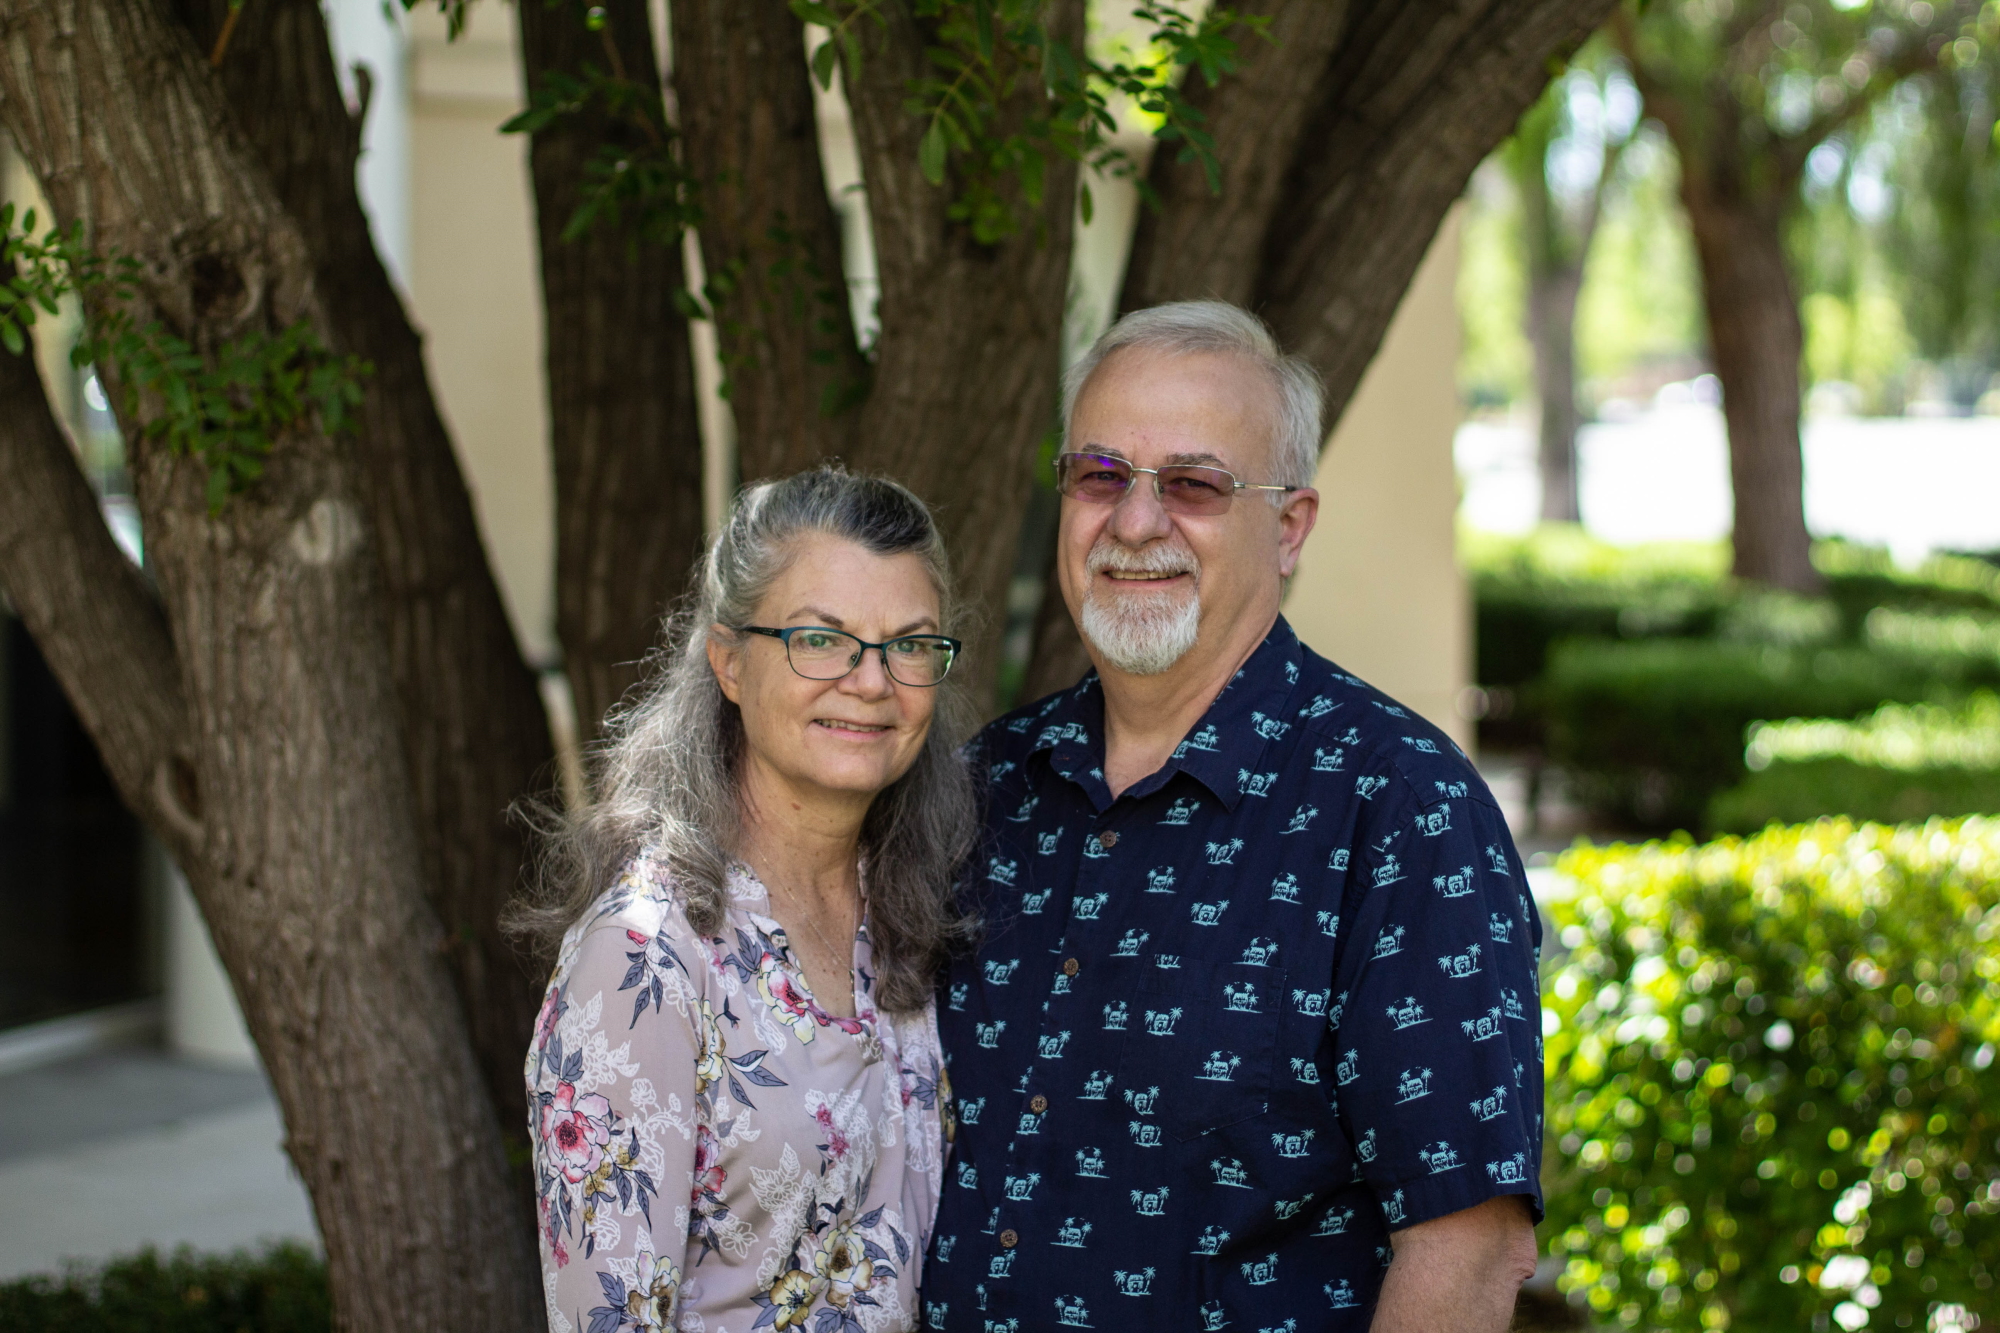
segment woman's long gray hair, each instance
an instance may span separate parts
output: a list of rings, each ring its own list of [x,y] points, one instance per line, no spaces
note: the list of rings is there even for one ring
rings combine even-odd
[[[738,783],[745,736],[738,707],[723,695],[706,655],[710,638],[735,645],[766,592],[794,556],[800,537],[823,532],[882,555],[913,553],[921,559],[939,595],[944,633],[960,629],[944,544],[925,505],[902,485],[826,466],[747,488],[693,576],[691,590],[666,625],[665,641],[643,691],[614,715],[591,764],[595,800],[542,817],[538,904],[522,904],[509,918],[515,931],[553,945],[639,851],[649,849],[670,871],[694,930],[708,936],[721,932],[728,895],[725,881],[743,816]],[[931,729],[912,768],[876,797],[863,823],[862,852],[879,1006],[894,1012],[922,1007],[946,947],[968,929],[951,902],[953,881],[977,834],[974,789],[959,750],[974,721],[962,674],[940,684]]]

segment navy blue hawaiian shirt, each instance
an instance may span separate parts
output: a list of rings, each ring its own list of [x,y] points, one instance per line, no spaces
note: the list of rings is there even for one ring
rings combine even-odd
[[[1443,733],[1302,646],[1282,618],[1164,767],[1114,800],[1102,776],[1102,698],[1096,677],[991,724],[973,749],[988,778],[987,838],[968,889],[987,922],[981,945],[953,962],[939,1015],[960,1124],[923,1284],[926,1327],[975,1333],[1123,1326],[1181,1330],[1366,1329],[1395,1230],[1513,1193],[1528,1196],[1538,1219],[1542,1088],[1537,977],[1540,925],[1502,815],[1470,763]]]

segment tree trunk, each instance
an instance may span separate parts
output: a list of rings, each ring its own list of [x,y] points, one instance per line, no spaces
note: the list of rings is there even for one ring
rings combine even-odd
[[[542,981],[499,927],[501,911],[520,886],[527,853],[521,829],[506,817],[511,802],[548,782],[553,749],[534,677],[521,656],[482,545],[469,495],[429,382],[418,337],[375,250],[354,182],[361,124],[342,99],[321,10],[315,0],[260,0],[242,9],[219,69],[221,87],[313,258],[316,292],[340,343],[373,365],[360,411],[358,478],[372,524],[425,877],[487,1085],[509,1138],[518,1138],[527,1120],[521,1061]],[[209,51],[230,11],[227,0],[175,0],[199,50]]]
[[[277,439],[260,481],[213,514],[206,500],[206,466],[147,435],[163,406],[150,400],[120,414],[187,702],[192,783],[170,794],[180,816],[160,831],[178,851],[245,1009],[286,1118],[289,1151],[313,1198],[344,1329],[525,1329],[540,1311],[530,1237],[502,1207],[506,1171],[499,1133],[438,947],[442,930],[428,907],[367,510],[353,450],[308,423]],[[126,307],[141,328],[157,321],[207,355],[246,331],[278,332],[301,320],[338,351],[341,339],[316,294],[312,257],[185,30],[150,0],[9,0],[0,6],[0,116],[40,178],[59,220],[82,222],[89,246],[142,263],[141,290]],[[62,516],[32,513],[8,490],[9,528],[51,533]],[[127,787],[134,808],[158,811],[162,793]],[[127,405],[116,367],[99,367],[117,403]],[[101,682],[66,678],[72,698]],[[107,313],[101,290],[85,302],[96,318]],[[75,662],[74,650],[56,648],[51,663]]]
[[[1528,329],[1533,354],[1538,404],[1538,456],[1541,484],[1541,520],[1573,523],[1580,520],[1576,446],[1580,420],[1576,390],[1574,320],[1582,276],[1580,269],[1566,266],[1555,272],[1536,272],[1531,275],[1528,309]]]
[[[673,83],[687,161],[700,205],[700,238],[736,429],[740,475],[745,482],[791,473],[827,457],[848,457],[873,371],[857,346],[843,266],[840,221],[826,194],[802,25],[783,0],[677,0],[671,7],[675,61]]]
[[[1048,163],[1043,204],[1027,225],[999,244],[982,245],[947,215],[955,179],[934,187],[919,173],[918,147],[926,122],[905,110],[907,84],[928,72],[929,28],[901,6],[886,6],[884,27],[862,26],[868,52],[859,78],[849,69],[847,87],[873,222],[880,271],[882,324],[874,387],[861,414],[854,459],[861,467],[893,474],[932,504],[952,550],[961,589],[988,614],[970,658],[983,698],[995,676],[1004,602],[1030,489],[1035,448],[1055,427],[1061,334],[1073,230],[1076,170],[1061,159]],[[1055,36],[1075,43],[1083,37],[1083,0],[1056,0],[1046,20]],[[1003,112],[1003,122],[1030,112],[1042,92],[1031,82]]]
[[[1683,190],[1702,274],[1704,302],[1728,434],[1734,507],[1732,574],[1799,593],[1817,592],[1824,584],[1812,563],[1803,507],[1803,471],[1800,425],[1801,324],[1787,269],[1777,212],[1715,197],[1715,192]],[[1684,155],[1684,171],[1692,173],[1700,168]]]
[[[1362,0],[1306,5],[1273,3],[1260,7],[1273,15],[1279,44],[1245,43],[1246,69],[1212,89],[1192,80],[1188,92],[1225,152],[1225,191],[1209,193],[1198,166],[1171,152],[1155,153],[1148,177],[1164,206],[1141,214],[1119,306],[1124,312],[1171,300],[1219,296],[1260,312],[1286,348],[1307,358],[1326,379],[1330,431],[1355,391],[1439,226],[1478,163],[1502,140],[1549,79],[1552,62],[1578,47],[1616,0],[1458,0],[1457,4]],[[1069,617],[1044,615],[1027,679],[1042,686],[1062,679],[1065,665],[1082,659]]]
[[[687,325],[674,304],[686,281],[678,245],[642,234],[634,217],[602,218],[574,240],[562,238],[588,185],[586,170],[601,146],[630,153],[647,149],[645,130],[595,108],[534,133],[531,154],[542,283],[549,412],[555,478],[557,626],[584,742],[600,734],[605,715],[638,679],[668,605],[681,594],[703,538],[702,453]],[[516,5],[526,77],[531,90],[552,70],[578,75],[588,62],[647,88],[656,125],[666,125],[646,0],[607,0],[600,31],[587,29],[583,3],[527,1]]]

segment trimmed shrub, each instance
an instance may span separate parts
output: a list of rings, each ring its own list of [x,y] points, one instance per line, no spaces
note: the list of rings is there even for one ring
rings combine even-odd
[[[1469,531],[1460,534],[1459,548],[1475,593],[1476,680],[1486,687],[1518,687],[1541,676],[1554,643],[1569,637],[1616,638],[1711,634],[1722,602],[1728,552],[1718,543],[1663,543],[1623,548],[1600,542],[1573,525],[1544,525],[1524,537],[1506,537]]]
[[[0,1284],[0,1329],[39,1333],[327,1333],[332,1327],[331,1301],[322,1260],[301,1246],[286,1244],[258,1254],[198,1255],[183,1249],[164,1261],[151,1249],[93,1270],[75,1268],[60,1277],[34,1277]]]
[[[1815,545],[1814,561],[1828,584],[1826,597],[1807,599],[1771,593],[1727,579],[1728,549],[1721,543],[1663,543],[1621,548],[1595,540],[1572,525],[1546,525],[1521,538],[1463,532],[1459,544],[1475,595],[1476,680],[1489,691],[1490,711],[1479,727],[1482,743],[1500,748],[1546,748],[1550,717],[1543,677],[1558,644],[1567,639],[1622,641],[1716,637],[1793,646],[1863,646],[1901,656],[1940,660],[1947,675],[2000,684],[2000,647],[1980,648],[1973,638],[2000,646],[2000,568],[1966,557],[1935,556],[1914,572],[1899,571],[1884,551],[1829,541]],[[1800,715],[1774,711],[1765,718]]]
[[[1852,722],[1824,719],[1761,724],[1752,728],[1745,755],[1750,777],[1710,802],[1709,827],[1746,832],[1773,822],[1792,823],[1830,814],[1887,822],[1913,822],[1937,816],[2000,812],[2000,696],[1982,692],[1955,709],[1926,705],[1885,705],[1868,717]]]
[[[1698,829],[1712,797],[1745,777],[1744,735],[1753,721],[1791,717],[1853,717],[1887,700],[1912,701],[1953,692],[1954,683],[1929,662],[1861,649],[1718,640],[1661,640],[1623,644],[1588,640],[1565,643],[1555,650],[1542,690],[1550,757],[1565,768],[1582,804],[1622,827],[1648,829]]]
[[[1994,1307],[2000,1248],[2000,894],[2000,820],[1978,819],[1898,828],[1833,821],[1697,846],[1684,841],[1570,850],[1557,865],[1577,891],[1548,903],[1566,956],[1548,971],[1543,996],[1548,1108],[1548,1252],[1566,1261],[1559,1286],[1608,1322],[1651,1329],[1967,1329]]]

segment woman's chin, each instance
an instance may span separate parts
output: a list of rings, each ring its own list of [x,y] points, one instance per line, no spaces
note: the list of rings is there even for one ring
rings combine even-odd
[[[887,754],[877,755],[832,755],[810,756],[795,776],[825,791],[854,795],[874,795],[892,784],[909,767],[908,763],[894,762]]]

